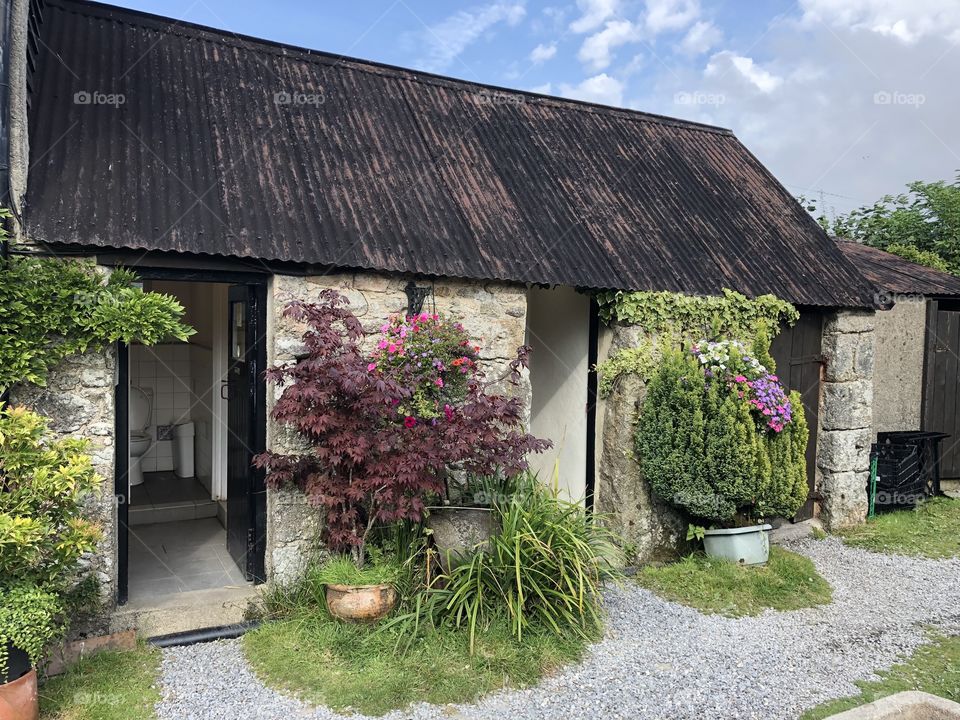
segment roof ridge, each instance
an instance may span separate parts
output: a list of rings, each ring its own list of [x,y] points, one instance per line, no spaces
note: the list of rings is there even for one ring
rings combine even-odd
[[[398,78],[427,85],[443,85],[464,91],[472,87],[499,93],[530,97],[538,101],[588,112],[620,116],[639,121],[735,137],[732,129],[635,109],[612,106],[571,98],[566,98],[442,75],[425,71],[334,53],[247,35],[142,11],[89,0],[47,0],[47,6],[91,17],[99,17],[121,23],[253,51],[249,44],[256,44],[280,57],[296,57],[291,53],[296,53],[302,61],[328,65],[344,64],[357,71]],[[197,34],[207,34],[214,37],[203,38]]]

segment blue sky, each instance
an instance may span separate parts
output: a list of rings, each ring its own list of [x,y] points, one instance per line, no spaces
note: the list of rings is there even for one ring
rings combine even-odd
[[[912,179],[952,179],[960,165],[960,135],[954,128],[960,101],[955,79],[960,63],[960,0],[494,0],[490,2],[441,2],[422,0],[364,0],[350,3],[262,2],[226,0],[122,0],[121,5],[254,36],[509,87],[561,95],[718,124],[732,129],[793,193],[820,199],[827,210],[845,211],[899,190]]]

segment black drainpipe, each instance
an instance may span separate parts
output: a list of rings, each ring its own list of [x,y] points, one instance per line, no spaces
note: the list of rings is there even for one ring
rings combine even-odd
[[[586,447],[585,506],[591,512],[594,506],[597,454],[596,444],[598,379],[595,367],[598,361],[598,352],[600,324],[599,315],[599,307],[595,299],[591,297],[589,315],[587,400]]]
[[[0,208],[10,208],[10,148],[9,135],[10,113],[10,85],[9,81],[10,57],[10,47],[12,31],[12,0],[0,0],[0,44],[2,48],[0,55]],[[0,242],[0,267],[4,267],[8,258],[9,250],[7,242]],[[9,391],[5,389],[0,396],[0,405],[5,405],[8,399]],[[9,221],[5,221],[9,225]]]

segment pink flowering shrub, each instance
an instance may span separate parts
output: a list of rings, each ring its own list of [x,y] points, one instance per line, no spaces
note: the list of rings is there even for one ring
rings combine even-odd
[[[309,326],[303,337],[307,355],[293,363],[268,369],[266,379],[284,389],[270,414],[278,423],[295,431],[306,445],[299,453],[266,452],[255,457],[254,463],[265,470],[269,486],[296,485],[325,514],[324,539],[332,551],[351,551],[357,564],[363,563],[365,542],[374,524],[421,519],[428,496],[443,494],[448,473],[457,469],[476,475],[517,474],[527,469],[527,453],[544,451],[550,444],[523,431],[524,407],[520,399],[486,392],[486,380],[475,362],[477,347],[459,344],[467,337],[463,329],[432,316],[392,320],[383,332],[387,345],[371,356],[363,351],[364,331],[358,319],[345,307],[347,299],[327,289],[318,304],[291,302],[283,314]],[[521,348],[509,369],[509,381],[517,383],[526,361],[526,348]],[[471,360],[465,373],[458,369],[467,363],[453,364],[459,357]],[[424,392],[432,383],[447,395]]]
[[[474,344],[462,325],[449,321],[437,314],[423,313],[409,317],[394,316],[382,326],[376,353],[368,364],[368,371],[384,376],[403,376],[410,385],[411,395],[398,405],[398,413],[421,420],[430,420],[444,416],[467,395],[469,379],[475,376],[480,347]]]
[[[708,341],[703,340],[692,347],[691,352],[698,360],[706,377],[726,382],[737,395],[748,403],[760,426],[779,433],[792,421],[793,408],[788,394],[780,383],[778,377],[770,372],[759,361],[748,354],[744,345],[736,340]]]

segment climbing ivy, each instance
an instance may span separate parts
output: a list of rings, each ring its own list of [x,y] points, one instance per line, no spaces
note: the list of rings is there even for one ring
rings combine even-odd
[[[173,296],[143,291],[137,284],[135,274],[121,268],[105,276],[91,260],[68,260],[11,253],[8,259],[0,261],[0,392],[19,382],[43,385],[50,369],[67,356],[83,352],[89,348],[119,341],[128,342],[135,341],[150,345],[169,339],[185,340],[195,331],[179,321],[185,310]],[[0,208],[0,243],[10,242],[1,222],[9,217],[9,213]]]
[[[608,396],[618,378],[626,374],[635,374],[646,382],[652,375],[664,351],[687,342],[723,337],[736,339],[754,348],[756,356],[772,368],[772,363],[767,356],[769,341],[779,330],[782,323],[794,324],[800,315],[790,303],[768,294],[753,299],[725,288],[720,296],[694,296],[668,292],[605,292],[597,295],[600,319],[609,324],[615,321],[641,327],[649,339],[640,346],[621,350],[597,366],[600,395]]]

